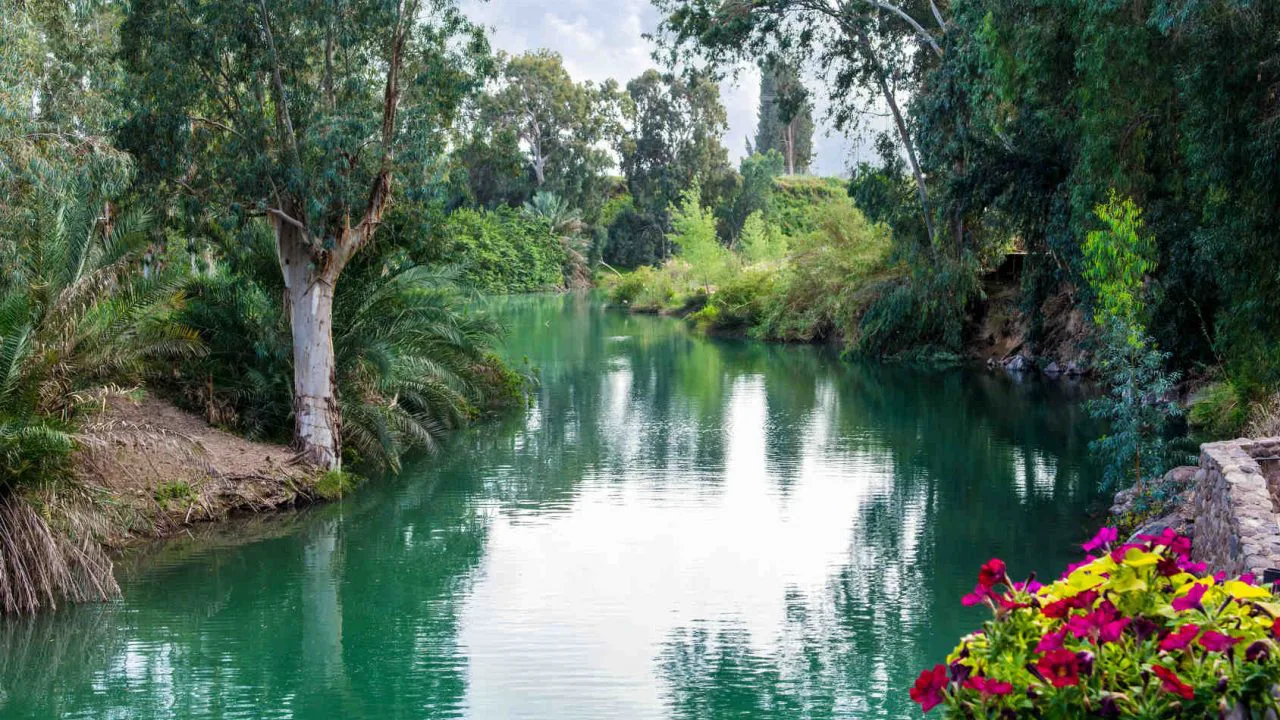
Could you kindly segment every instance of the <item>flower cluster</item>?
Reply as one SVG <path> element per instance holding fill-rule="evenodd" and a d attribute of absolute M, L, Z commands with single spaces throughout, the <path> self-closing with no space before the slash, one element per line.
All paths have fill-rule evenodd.
<path fill-rule="evenodd" d="M 965 637 L 947 661 L 921 673 L 909 693 L 926 713 L 939 705 L 953 718 L 1022 717 L 1064 718 L 1111 717 L 1175 718 L 1224 716 L 1240 707 L 1260 718 L 1267 709 L 1280 711 L 1280 703 L 1272 690 L 1280 685 L 1280 602 L 1249 574 L 1230 581 L 1222 574 L 1207 576 L 1205 565 L 1191 561 L 1191 540 L 1170 530 L 1122 544 L 1115 529 L 1105 528 L 1085 546 L 1086 560 L 1070 567 L 1058 581 L 1042 585 L 1032 576 L 1021 582 L 1011 581 L 1004 562 L 994 558 L 980 568 L 976 588 L 961 600 L 965 606 L 987 605 L 993 616 L 979 631 Z"/>

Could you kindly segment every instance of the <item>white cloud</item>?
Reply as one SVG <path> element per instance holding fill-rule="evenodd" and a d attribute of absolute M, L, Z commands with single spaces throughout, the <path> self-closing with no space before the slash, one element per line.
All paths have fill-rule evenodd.
<path fill-rule="evenodd" d="M 651 57 L 652 45 L 642 35 L 656 28 L 660 17 L 648 0 L 616 0 L 609 2 L 584 0 L 464 0 L 464 6 L 472 19 L 491 29 L 491 40 L 494 47 L 515 54 L 538 48 L 548 48 L 562 54 L 567 69 L 575 79 L 600 82 L 612 78 L 623 84 L 655 65 Z M 736 79 L 728 79 L 721 85 L 722 96 L 729 118 L 729 129 L 722 141 L 735 161 L 745 153 L 745 138 L 754 137 L 759 96 L 759 73 L 753 68 L 743 68 Z M 814 171 L 821 174 L 841 174 L 847 168 L 849 148 L 857 146 L 838 133 L 830 134 L 819 117 L 819 127 L 814 139 L 816 152 Z"/>

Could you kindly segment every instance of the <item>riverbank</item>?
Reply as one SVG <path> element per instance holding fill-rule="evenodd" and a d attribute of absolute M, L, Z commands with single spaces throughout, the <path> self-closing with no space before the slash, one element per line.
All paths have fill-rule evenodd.
<path fill-rule="evenodd" d="M 102 541 L 108 548 L 119 548 L 134 540 L 173 537 L 192 524 L 223 520 L 234 515 L 262 513 L 302 505 L 340 495 L 341 488 L 325 481 L 325 474 L 296 461 L 295 453 L 286 446 L 248 440 L 210 426 L 205 420 L 162 399 L 149 395 L 134 399 L 114 397 L 86 422 L 74 464 L 78 481 L 101 498 L 108 520 Z"/>

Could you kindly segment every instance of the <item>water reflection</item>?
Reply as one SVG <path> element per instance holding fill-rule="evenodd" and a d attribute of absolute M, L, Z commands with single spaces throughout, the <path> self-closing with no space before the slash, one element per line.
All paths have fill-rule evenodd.
<path fill-rule="evenodd" d="M 607 312 L 586 297 L 509 300 L 495 308 L 516 331 L 508 353 L 541 367 L 542 387 L 529 412 L 461 437 L 445 452 L 344 502 L 273 523 L 244 526 L 231 541 L 199 539 L 134 557 L 125 571 L 126 602 L 0 625 L 0 717 L 761 718 L 903 717 L 912 714 L 904 691 L 919 667 L 941 656 L 980 616 L 957 605 L 978 563 L 997 553 L 1018 567 L 1055 572 L 1066 562 L 1093 492 L 1083 460 L 1089 431 L 1078 405 L 1082 389 L 978 373 L 838 362 L 820 349 L 706 341 L 673 321 Z"/>

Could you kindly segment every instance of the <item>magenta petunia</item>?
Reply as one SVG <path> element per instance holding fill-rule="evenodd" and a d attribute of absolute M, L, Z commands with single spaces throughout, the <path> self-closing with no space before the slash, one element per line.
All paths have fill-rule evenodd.
<path fill-rule="evenodd" d="M 1039 659 L 1035 666 L 1036 670 L 1056 688 L 1074 686 L 1079 683 L 1079 659 L 1076 653 L 1063 649 L 1049 651 Z"/>
<path fill-rule="evenodd" d="M 1131 624 L 1131 619 L 1127 618 L 1121 618 L 1104 624 L 1099 630 L 1098 639 L 1100 643 L 1113 643 L 1119 641 L 1125 630 Z"/>
<path fill-rule="evenodd" d="M 1186 595 L 1173 599 L 1172 606 L 1175 611 L 1182 612 L 1194 609 L 1199 609 L 1202 607 L 1201 603 L 1208 586 L 1201 584 L 1197 584 L 1191 588 Z"/>
<path fill-rule="evenodd" d="M 1083 550 L 1087 553 L 1091 553 L 1097 550 L 1105 548 L 1117 540 L 1119 534 L 1117 528 L 1111 527 L 1104 527 L 1089 541 L 1082 546 Z"/>
<path fill-rule="evenodd" d="M 996 680 L 991 678 L 978 677 L 974 677 L 967 680 L 963 685 L 967 688 L 976 690 L 985 696 L 1002 696 L 1007 695 L 1013 692 L 1013 685 L 1010 683 Z"/>
<path fill-rule="evenodd" d="M 1066 633 L 1066 629 L 1053 632 L 1049 632 L 1042 636 L 1034 651 L 1037 653 L 1045 653 L 1050 651 L 1063 649 L 1063 643 Z"/>
<path fill-rule="evenodd" d="M 1199 627 L 1194 624 L 1188 624 L 1182 626 L 1159 642 L 1159 650 L 1168 651 L 1180 650 L 1186 648 L 1199 632 Z"/>
<path fill-rule="evenodd" d="M 1187 700 L 1194 699 L 1194 689 L 1181 680 L 1173 671 L 1158 665 L 1152 667 L 1152 671 L 1161 679 L 1163 689 L 1167 692 L 1173 693 Z"/>
<path fill-rule="evenodd" d="M 1201 636 L 1198 641 L 1200 645 L 1210 652 L 1224 652 L 1230 649 L 1240 642 L 1241 638 L 1232 637 L 1218 632 L 1214 630 L 1207 630 Z"/>

